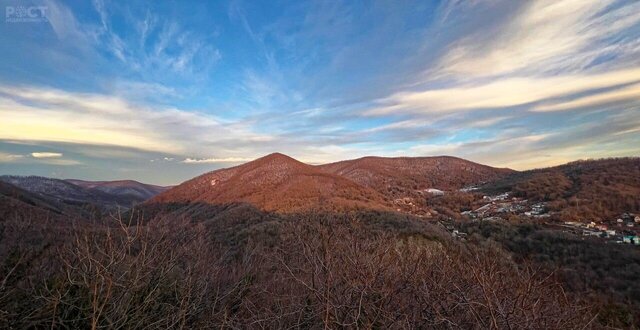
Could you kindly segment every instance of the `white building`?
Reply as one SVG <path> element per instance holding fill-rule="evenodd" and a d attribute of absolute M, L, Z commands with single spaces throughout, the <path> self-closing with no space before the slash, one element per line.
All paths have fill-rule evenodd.
<path fill-rule="evenodd" d="M 442 196 L 444 195 L 444 191 L 438 189 L 430 188 L 425 190 L 426 192 L 431 194 L 435 196 Z"/>

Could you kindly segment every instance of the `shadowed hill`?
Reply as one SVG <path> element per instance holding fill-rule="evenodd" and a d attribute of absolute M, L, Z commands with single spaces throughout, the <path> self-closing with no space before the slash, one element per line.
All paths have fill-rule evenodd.
<path fill-rule="evenodd" d="M 124 197 L 136 202 L 141 202 L 149 199 L 164 191 L 168 190 L 171 187 L 166 187 L 141 183 L 137 181 L 131 180 L 105 181 L 89 181 L 70 179 L 65 181 L 88 189 L 95 190 L 114 195 Z"/>
<path fill-rule="evenodd" d="M 58 209 L 64 209 L 73 213 L 84 212 L 87 208 L 91 209 L 107 211 L 119 209 L 127 209 L 136 204 L 144 201 L 167 189 L 163 187 L 143 184 L 138 182 L 129 180 L 117 181 L 102 181 L 96 182 L 77 180 L 65 180 L 35 176 L 14 176 L 6 175 L 0 177 L 0 181 L 10 184 L 21 189 L 42 200 L 46 200 L 49 204 L 56 205 Z"/>
<path fill-rule="evenodd" d="M 58 204 L 63 204 L 70 207 L 83 208 L 88 207 L 108 210 L 131 207 L 137 200 L 132 200 L 130 196 L 116 195 L 99 190 L 86 188 L 63 180 L 36 176 L 0 176 L 0 180 L 20 188 L 42 198 L 49 200 L 54 201 Z"/>
<path fill-rule="evenodd" d="M 5 220 L 11 218 L 35 220 L 39 220 L 57 217 L 67 211 L 64 205 L 59 204 L 54 201 L 29 192 L 6 182 L 0 181 L 0 220 Z"/>

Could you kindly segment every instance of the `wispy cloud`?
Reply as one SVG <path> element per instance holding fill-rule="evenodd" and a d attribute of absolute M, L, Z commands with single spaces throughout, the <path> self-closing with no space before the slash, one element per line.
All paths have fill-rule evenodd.
<path fill-rule="evenodd" d="M 360 114 L 365 117 L 385 119 L 385 123 L 368 130 L 372 132 L 396 132 L 415 144 L 409 147 L 409 154 L 452 154 L 495 165 L 506 164 L 520 169 L 559 163 L 580 157 L 599 157 L 615 154 L 615 148 L 622 155 L 637 154 L 640 150 L 634 143 L 638 141 L 637 121 L 640 115 L 640 69 L 637 59 L 640 54 L 640 4 L 632 1 L 563 0 L 516 3 L 505 1 L 477 1 L 471 2 L 451 1 L 441 8 L 437 29 L 439 33 L 450 24 L 458 37 L 449 41 L 436 61 L 418 74 L 413 82 L 386 96 L 364 105 Z M 508 7 L 510 15 L 496 15 L 495 19 L 473 22 L 473 16 L 486 17 L 493 10 Z M 417 129 L 433 132 L 419 140 L 413 132 Z M 461 24 L 460 17 L 470 17 L 471 24 Z"/>
<path fill-rule="evenodd" d="M 0 116 L 6 119 L 0 123 L 0 139 L 14 140 L 70 142 L 84 144 L 112 145 L 173 154 L 190 154 L 206 153 L 213 147 L 233 154 L 233 149 L 270 140 L 271 136 L 252 132 L 251 128 L 241 123 L 227 122 L 218 119 L 214 116 L 172 108 L 160 109 L 151 109 L 133 104 L 117 97 L 95 94 L 83 94 L 71 93 L 60 90 L 0 86 Z"/>
<path fill-rule="evenodd" d="M 578 97 L 569 101 L 551 102 L 536 106 L 531 110 L 536 111 L 559 111 L 598 106 L 603 106 L 609 104 L 629 101 L 637 104 L 640 100 L 640 84 L 632 84 L 632 85 L 613 90 L 608 92 L 604 92 L 592 95 Z"/>
<path fill-rule="evenodd" d="M 79 161 L 71 159 L 45 159 L 47 160 L 42 161 L 48 165 L 61 166 L 72 166 L 83 165 L 83 163 Z"/>
<path fill-rule="evenodd" d="M 2 152 L 0 152 L 0 162 L 13 162 L 20 159 L 24 158 L 24 155 L 11 154 Z"/>
<path fill-rule="evenodd" d="M 526 2 L 522 9 L 508 21 L 504 22 L 496 35 L 488 35 L 479 30 L 471 33 L 455 43 L 442 59 L 437 69 L 439 74 L 453 74 L 459 77 L 466 76 L 497 76 L 519 72 L 528 72 L 533 74 L 546 73 L 555 70 L 576 71 L 591 65 L 599 57 L 605 55 L 614 55 L 619 58 L 618 62 L 631 61 L 639 52 L 636 38 L 620 39 L 613 45 L 605 40 L 640 22 L 640 3 L 634 2 L 615 6 L 615 0 L 543 0 L 539 1 Z"/>
<path fill-rule="evenodd" d="M 193 164 L 214 163 L 240 163 L 249 161 L 253 160 L 251 158 L 231 157 L 227 158 L 187 158 L 182 161 L 182 163 L 189 164 Z"/>
<path fill-rule="evenodd" d="M 56 152 L 33 152 L 29 154 L 12 154 L 8 153 L 0 152 L 0 163 L 11 163 L 30 164 L 34 164 L 34 163 L 51 165 L 62 166 L 81 165 L 82 162 L 72 159 L 67 159 L 63 158 L 63 154 Z"/>
<path fill-rule="evenodd" d="M 639 151 L 640 135 L 636 133 L 640 128 L 640 112 L 636 111 L 621 112 L 604 119 L 600 122 L 587 122 L 565 126 L 561 129 L 551 130 L 541 133 L 520 129 L 505 130 L 494 136 L 455 142 L 447 142 L 435 144 L 424 144 L 411 147 L 412 152 L 430 155 L 443 154 L 455 155 L 494 166 L 510 167 L 518 170 L 555 165 L 582 158 L 594 158 L 616 156 L 637 156 Z"/>
<path fill-rule="evenodd" d="M 553 102 L 553 98 L 566 97 L 585 92 L 592 92 L 598 89 L 613 88 L 623 85 L 640 81 L 640 67 L 617 70 L 601 73 L 560 75 L 550 76 L 511 77 L 485 81 L 470 82 L 456 85 L 450 88 L 430 89 L 424 91 L 408 92 L 399 92 L 387 98 L 378 101 L 379 106 L 365 111 L 366 115 L 382 115 L 408 113 L 416 113 L 435 114 L 445 112 L 480 109 L 502 108 L 548 101 Z M 600 97 L 589 99 L 582 98 L 582 105 L 588 105 L 614 99 Z M 632 89 L 624 92 L 625 98 L 632 98 L 637 95 L 636 90 Z M 623 94 L 618 94 L 619 100 Z"/>
<path fill-rule="evenodd" d="M 373 107 L 365 111 L 365 115 L 395 115 L 409 113 L 431 115 L 446 112 L 502 108 L 523 105 L 531 105 L 535 111 L 567 110 L 638 98 L 637 88 L 627 87 L 616 91 L 604 90 L 619 88 L 623 85 L 640 82 L 640 69 L 636 60 L 640 54 L 640 37 L 637 32 L 631 32 L 626 38 L 618 35 L 640 23 L 640 2 L 618 3 L 612 0 L 564 0 L 560 1 L 540 1 L 528 2 L 504 21 L 499 20 L 492 26 L 469 32 L 458 40 L 452 42 L 435 67 L 428 69 L 423 81 L 427 82 L 427 88 L 401 91 L 378 100 Z M 457 12 L 491 3 L 460 3 L 454 0 L 447 8 L 445 17 Z"/>
<path fill-rule="evenodd" d="M 50 152 L 34 152 L 30 154 L 32 157 L 40 159 L 41 158 L 59 158 L 63 156 L 63 154 L 62 153 Z"/>

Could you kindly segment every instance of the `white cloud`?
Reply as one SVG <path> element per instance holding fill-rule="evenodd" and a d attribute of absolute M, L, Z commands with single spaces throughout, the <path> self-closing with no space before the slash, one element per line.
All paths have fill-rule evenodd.
<path fill-rule="evenodd" d="M 632 59 L 640 52 L 637 48 L 623 47 L 629 43 L 633 43 L 635 38 L 619 39 L 614 47 L 599 45 L 604 40 L 640 22 L 640 3 L 637 2 L 621 6 L 613 10 L 607 10 L 616 2 L 612 0 L 540 0 L 527 2 L 520 12 L 513 16 L 499 31 L 497 35 L 486 36 L 477 31 L 456 42 L 446 55 L 442 57 L 438 70 L 442 74 L 453 74 L 459 76 L 495 76 L 519 71 L 536 72 L 545 72 L 549 70 L 578 70 L 583 68 L 601 55 L 611 54 Z"/>
<path fill-rule="evenodd" d="M 32 155 L 31 156 L 35 158 L 59 158 L 63 156 L 63 154 L 62 153 L 48 152 L 34 152 L 30 154 Z"/>
<path fill-rule="evenodd" d="M 247 162 L 252 160 L 254 160 L 250 158 L 230 157 L 228 158 L 187 158 L 182 161 L 182 163 L 189 164 L 193 164 L 214 163 L 234 163 Z"/>
<path fill-rule="evenodd" d="M 56 36 L 60 39 L 68 39 L 85 43 L 89 41 L 86 33 L 79 25 L 72 12 L 66 7 L 55 1 L 49 0 L 44 0 L 47 8 L 47 19 Z"/>
<path fill-rule="evenodd" d="M 0 162 L 13 162 L 20 159 L 24 158 L 24 155 L 11 154 L 0 152 Z"/>
<path fill-rule="evenodd" d="M 49 165 L 66 166 L 81 165 L 82 163 L 76 160 L 70 159 L 62 159 L 64 153 L 50 152 L 34 152 L 30 154 L 32 158 L 36 158 L 38 163 L 44 163 Z"/>
<path fill-rule="evenodd" d="M 544 104 L 537 106 L 532 109 L 534 111 L 540 111 L 544 112 L 549 111 L 556 111 L 567 110 L 585 107 L 605 105 L 605 104 L 624 101 L 640 101 L 640 84 L 634 84 L 629 86 L 608 92 L 580 97 L 570 101 Z"/>
<path fill-rule="evenodd" d="M 497 16 L 494 22 L 481 21 L 480 28 L 475 28 L 477 23 L 461 24 L 463 35 L 451 43 L 436 63 L 407 87 L 374 102 L 362 115 L 402 119 L 370 130 L 374 132 L 388 130 L 410 130 L 421 127 L 438 129 L 437 144 L 426 140 L 404 150 L 407 154 L 437 155 L 450 154 L 497 166 L 509 166 L 520 169 L 557 164 L 579 158 L 638 154 L 638 110 L 640 106 L 640 67 L 637 60 L 640 56 L 640 36 L 636 28 L 640 23 L 640 2 L 617 2 L 613 0 L 541 0 L 525 2 L 510 15 Z M 441 24 L 447 24 L 448 16 L 471 16 L 493 6 L 504 5 L 509 1 L 473 2 L 452 1 L 445 9 Z M 481 128 L 493 136 L 469 134 L 473 128 Z M 594 122 L 595 111 L 578 113 L 578 110 L 604 110 Z M 456 136 L 465 137 L 462 142 L 449 143 L 441 141 L 459 141 Z M 552 118 L 561 118 L 562 126 L 557 125 Z M 548 126 L 541 125 L 540 119 L 550 121 Z M 560 111 L 576 111 L 560 115 Z M 447 29 L 438 26 L 438 33 Z M 493 127 L 499 123 L 504 127 Z"/>
<path fill-rule="evenodd" d="M 270 135 L 254 133 L 250 123 L 236 122 L 226 122 L 210 115 L 173 108 L 154 109 L 130 103 L 124 99 L 108 95 L 75 93 L 60 90 L 29 87 L 0 86 L 0 132 L 0 139 L 20 141 L 46 141 L 127 147 L 176 155 L 201 155 L 214 149 L 218 152 L 235 157 L 239 152 L 250 153 L 263 144 L 274 139 Z"/>
<path fill-rule="evenodd" d="M 64 166 L 79 165 L 83 163 L 75 160 L 69 159 L 62 159 L 63 153 L 45 152 L 34 152 L 27 155 L 11 154 L 0 152 L 0 163 L 7 163 L 18 162 L 22 163 L 27 162 L 35 162 L 47 164 L 52 165 Z"/>
<path fill-rule="evenodd" d="M 521 105 L 593 90 L 614 87 L 618 85 L 637 82 L 640 78 L 640 68 L 635 67 L 602 73 L 561 75 L 548 77 L 540 76 L 506 78 L 479 82 L 462 84 L 449 88 L 436 89 L 414 92 L 399 92 L 387 98 L 378 101 L 379 106 L 364 112 L 368 115 L 382 115 L 404 113 L 426 113 L 430 114 L 484 108 L 500 108 Z M 583 106 L 590 103 L 588 99 L 583 101 Z M 591 99 L 593 103 L 601 99 Z M 631 94 L 636 93 L 635 89 Z"/>
<path fill-rule="evenodd" d="M 75 160 L 69 159 L 47 159 L 43 162 L 50 165 L 63 166 L 68 166 L 81 165 L 84 163 Z"/>

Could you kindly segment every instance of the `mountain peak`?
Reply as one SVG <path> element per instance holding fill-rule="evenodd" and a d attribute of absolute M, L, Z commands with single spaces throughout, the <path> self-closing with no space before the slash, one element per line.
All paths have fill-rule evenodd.
<path fill-rule="evenodd" d="M 272 153 L 237 167 L 235 168 L 243 172 L 250 171 L 274 171 L 283 174 L 293 171 L 297 172 L 302 171 L 307 171 L 312 166 L 301 162 L 291 157 L 281 153 Z"/>
<path fill-rule="evenodd" d="M 257 159 L 253 161 L 255 162 L 262 161 L 281 161 L 279 162 L 285 161 L 287 162 L 292 161 L 300 163 L 299 162 L 299 161 L 289 156 L 282 153 L 277 152 L 273 152 L 275 153 L 272 153 Z"/>

